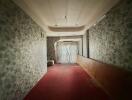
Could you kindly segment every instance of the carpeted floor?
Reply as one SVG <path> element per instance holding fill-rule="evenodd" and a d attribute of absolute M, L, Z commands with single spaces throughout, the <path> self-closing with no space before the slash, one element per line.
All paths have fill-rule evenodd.
<path fill-rule="evenodd" d="M 56 65 L 49 67 L 47 74 L 45 75 L 44 76 L 36 85 L 27 95 L 24 99 L 25 100 L 111 100 L 108 95 L 105 94 L 103 90 L 102 90 L 98 87 L 96 85 L 92 80 L 90 76 L 79 66 L 74 64 L 69 65 L 65 65 L 57 64 Z"/>

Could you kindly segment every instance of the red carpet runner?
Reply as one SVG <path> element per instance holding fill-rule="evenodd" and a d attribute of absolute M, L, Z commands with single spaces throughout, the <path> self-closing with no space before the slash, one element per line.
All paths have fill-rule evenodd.
<path fill-rule="evenodd" d="M 38 83 L 29 93 L 24 99 L 25 100 L 110 100 L 110 98 L 98 87 L 94 84 L 90 76 L 87 75 L 84 70 L 77 65 L 61 65 L 57 64 L 59 65 L 54 65 L 54 66 L 49 68 L 47 73 Z"/>

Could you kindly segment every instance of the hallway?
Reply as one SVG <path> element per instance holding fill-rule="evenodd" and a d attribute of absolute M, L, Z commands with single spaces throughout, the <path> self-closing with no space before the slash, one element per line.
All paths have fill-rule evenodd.
<path fill-rule="evenodd" d="M 61 64 L 55 64 L 54 66 L 50 66 L 47 73 L 37 84 L 27 95 L 24 100 L 111 100 L 108 95 L 95 84 L 94 83 L 90 76 L 78 65 L 74 64 L 67 65 Z"/>
<path fill-rule="evenodd" d="M 70 100 L 132 100 L 132 30 L 132 0 L 0 0 L 0 100 Z"/>

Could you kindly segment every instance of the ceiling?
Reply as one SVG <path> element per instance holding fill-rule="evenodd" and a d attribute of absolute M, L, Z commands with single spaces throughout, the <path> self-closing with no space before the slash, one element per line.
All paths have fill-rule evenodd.
<path fill-rule="evenodd" d="M 119 0 L 13 0 L 16 4 L 22 8 L 28 15 L 32 17 L 34 21 L 40 25 L 46 32 L 48 36 L 64 36 L 75 35 L 79 35 L 84 34 L 86 30 L 94 24 L 96 23 L 103 18 L 105 13 L 109 11 Z"/>

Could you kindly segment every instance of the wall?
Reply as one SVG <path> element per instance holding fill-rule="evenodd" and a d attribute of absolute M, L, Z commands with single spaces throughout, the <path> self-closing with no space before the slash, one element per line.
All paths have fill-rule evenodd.
<path fill-rule="evenodd" d="M 27 93 L 45 73 L 47 69 L 46 64 L 46 59 L 47 61 L 46 54 L 46 37 L 44 31 L 28 16 L 18 7 L 10 0 L 0 0 L 0 100 L 22 100 L 22 99 Z"/>
<path fill-rule="evenodd" d="M 77 63 L 92 77 L 93 81 L 107 93 L 111 98 L 110 100 L 131 100 L 132 98 L 131 94 L 132 86 L 132 73 L 128 71 L 124 70 L 121 69 L 115 66 L 107 64 L 101 63 L 95 60 L 90 59 L 82 56 L 78 56 L 77 59 Z"/>
<path fill-rule="evenodd" d="M 88 29 L 86 35 L 87 33 L 87 56 L 89 59 L 89 31 Z"/>
<path fill-rule="evenodd" d="M 132 71 L 132 8 L 131 10 L 132 4 L 132 0 L 123 0 L 115 7 L 107 14 L 106 13 L 106 18 L 105 18 L 95 26 L 89 29 L 89 44 L 90 54 L 90 58 L 92 58 L 105 63 L 112 64 L 119 66 L 122 68 Z"/>
<path fill-rule="evenodd" d="M 88 46 L 88 33 L 86 32 L 82 37 L 83 45 L 82 43 L 83 47 L 83 55 L 84 57 L 88 57 L 88 48 L 87 50 Z"/>

